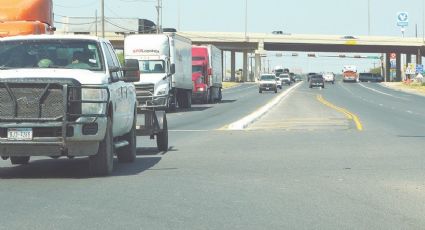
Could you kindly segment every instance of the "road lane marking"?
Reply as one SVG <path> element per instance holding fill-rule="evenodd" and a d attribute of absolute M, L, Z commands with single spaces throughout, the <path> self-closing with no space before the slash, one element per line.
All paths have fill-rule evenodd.
<path fill-rule="evenodd" d="M 358 116 L 357 116 L 346 109 L 344 108 L 339 107 L 325 100 L 322 96 L 323 95 L 317 95 L 316 98 L 318 101 L 327 106 L 335 110 L 344 114 L 348 119 L 353 120 L 355 124 L 358 131 L 362 131 L 363 129 L 363 127 Z"/>
<path fill-rule="evenodd" d="M 360 86 L 367 89 L 380 94 L 388 96 L 399 99 L 403 100 L 407 100 L 407 99 L 400 97 L 395 96 L 388 93 L 383 92 L 376 89 L 374 89 L 370 87 L 368 87 L 364 85 L 361 83 L 359 83 Z"/>
<path fill-rule="evenodd" d="M 170 132 L 208 132 L 211 130 L 192 130 L 186 129 L 188 130 L 167 130 Z"/>
<path fill-rule="evenodd" d="M 270 101 L 265 105 L 261 107 L 254 112 L 246 116 L 239 120 L 228 125 L 227 125 L 227 130 L 244 130 L 247 126 L 255 121 L 265 114 L 277 104 L 285 97 L 291 93 L 291 92 L 302 84 L 302 82 L 299 82 L 294 85 L 286 90 L 282 92 L 276 97 Z M 221 130 L 225 128 L 226 126 L 225 126 L 221 128 L 220 127 Z"/>

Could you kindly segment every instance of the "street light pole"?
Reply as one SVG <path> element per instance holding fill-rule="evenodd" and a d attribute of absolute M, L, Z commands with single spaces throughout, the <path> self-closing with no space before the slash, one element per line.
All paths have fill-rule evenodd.
<path fill-rule="evenodd" d="M 248 2 L 249 1 L 245 0 L 245 41 L 247 38 L 247 13 L 248 5 L 247 7 Z"/>
<path fill-rule="evenodd" d="M 103 39 L 105 36 L 105 22 L 104 7 L 105 9 L 104 4 L 104 0 L 101 0 L 101 19 L 102 35 Z"/>
<path fill-rule="evenodd" d="M 368 34 L 370 37 L 370 0 L 368 0 Z"/>

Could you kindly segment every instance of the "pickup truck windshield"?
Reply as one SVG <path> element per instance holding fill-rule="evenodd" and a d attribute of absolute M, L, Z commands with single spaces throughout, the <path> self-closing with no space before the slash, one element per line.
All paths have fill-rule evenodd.
<path fill-rule="evenodd" d="M 95 41 L 88 40 L 86 41 L 82 40 L 62 39 L 36 39 L 32 40 L 25 40 L 3 41 L 0 42 L 0 69 L 31 68 L 40 68 L 81 69 L 85 69 L 97 71 L 103 70 L 103 64 L 98 45 Z"/>
<path fill-rule="evenodd" d="M 141 73 L 165 73 L 165 62 L 162 60 L 143 60 L 139 62 L 139 65 Z"/>
<path fill-rule="evenodd" d="M 270 80 L 275 80 L 276 77 L 273 75 L 263 75 L 262 77 L 261 75 L 261 80 L 267 80 L 265 81 Z"/>

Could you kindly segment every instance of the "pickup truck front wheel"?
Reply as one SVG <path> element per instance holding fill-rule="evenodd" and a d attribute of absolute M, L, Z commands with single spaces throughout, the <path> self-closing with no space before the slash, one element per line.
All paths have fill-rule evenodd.
<path fill-rule="evenodd" d="M 134 117 L 132 127 L 129 133 L 125 134 L 123 139 L 127 141 L 128 145 L 117 150 L 117 157 L 119 162 L 124 163 L 130 163 L 135 161 L 136 157 L 136 124 L 137 114 L 135 114 Z"/>
<path fill-rule="evenodd" d="M 107 126 L 104 139 L 100 142 L 98 152 L 97 154 L 89 157 L 89 165 L 90 173 L 95 176 L 105 176 L 110 174 L 113 170 L 113 162 L 114 148 L 113 144 L 112 125 L 111 119 L 112 118 L 108 117 L 107 122 Z"/>
<path fill-rule="evenodd" d="M 14 157 L 10 157 L 11 163 L 13 165 L 15 165 L 28 164 L 30 157 L 31 156 L 16 156 Z"/>

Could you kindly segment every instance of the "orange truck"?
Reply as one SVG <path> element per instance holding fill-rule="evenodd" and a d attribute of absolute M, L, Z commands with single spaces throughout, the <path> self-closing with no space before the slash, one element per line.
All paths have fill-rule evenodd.
<path fill-rule="evenodd" d="M 352 65 L 345 65 L 342 72 L 343 82 L 356 82 L 360 81 L 358 79 L 357 69 L 356 66 Z"/>
<path fill-rule="evenodd" d="M 52 0 L 0 0 L 0 37 L 4 37 L 20 35 L 37 34 L 51 34 L 56 30 L 53 26 L 53 4 Z"/>

